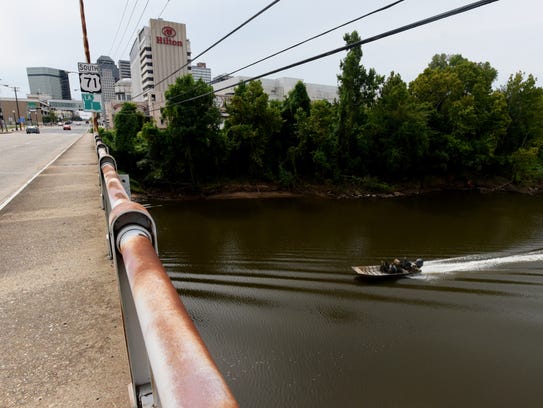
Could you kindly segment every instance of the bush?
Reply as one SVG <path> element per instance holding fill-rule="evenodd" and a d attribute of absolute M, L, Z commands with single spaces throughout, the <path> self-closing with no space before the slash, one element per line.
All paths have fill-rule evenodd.
<path fill-rule="evenodd" d="M 543 168 L 541 164 L 539 147 L 532 147 L 530 148 L 521 148 L 511 155 L 511 161 L 513 173 L 512 178 L 514 182 L 520 185 L 529 184 L 538 181 L 543 180 Z"/>

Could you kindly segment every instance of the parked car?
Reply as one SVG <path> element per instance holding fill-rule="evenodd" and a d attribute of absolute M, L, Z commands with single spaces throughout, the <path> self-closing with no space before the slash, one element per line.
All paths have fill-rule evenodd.
<path fill-rule="evenodd" d="M 26 127 L 26 132 L 27 134 L 34 133 L 40 133 L 40 130 L 38 126 L 31 125 Z"/>
<path fill-rule="evenodd" d="M 66 124 L 63 125 L 63 130 L 71 130 L 71 125 L 66 123 Z"/>

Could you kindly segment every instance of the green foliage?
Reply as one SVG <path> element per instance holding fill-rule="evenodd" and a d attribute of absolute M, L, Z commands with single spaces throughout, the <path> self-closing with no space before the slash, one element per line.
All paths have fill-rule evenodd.
<path fill-rule="evenodd" d="M 409 86 L 394 71 L 386 78 L 361 65 L 362 51 L 361 46 L 353 46 L 341 63 L 338 78 L 338 100 L 332 104 L 326 101 L 311 101 L 301 80 L 283 101 L 270 101 L 259 81 L 239 84 L 226 107 L 224 127 L 220 129 L 220 112 L 215 103 L 211 86 L 189 75 L 177 79 L 165 94 L 166 104 L 162 112 L 166 129 L 146 122 L 133 104 L 125 104 L 115 119 L 115 132 L 100 131 L 124 170 L 135 172 L 145 185 L 188 184 L 197 187 L 202 183 L 219 183 L 224 179 L 274 181 L 286 188 L 294 188 L 300 181 L 346 183 L 372 192 L 391 193 L 395 183 L 430 180 L 480 179 L 484 177 L 510 177 L 515 183 L 529 185 L 543 180 L 543 89 L 536 86 L 536 79 L 521 73 L 511 76 L 507 85 L 498 91 L 492 88 L 498 72 L 487 63 L 475 63 L 459 55 L 435 55 L 425 70 Z M 343 37 L 349 45 L 359 41 L 360 36 L 354 32 Z"/>
<path fill-rule="evenodd" d="M 429 129 L 427 125 L 427 105 L 419 103 L 408 91 L 407 86 L 399 75 L 392 73 L 383 85 L 380 97 L 373 108 L 369 113 L 369 119 L 364 131 L 364 139 L 369 153 L 368 158 L 370 173 L 389 179 L 411 178 L 418 175 L 422 172 L 421 163 L 428 154 L 429 140 Z"/>
<path fill-rule="evenodd" d="M 138 136 L 138 133 L 142 127 L 145 120 L 144 114 L 137 110 L 136 104 L 131 103 L 125 103 L 114 117 L 115 131 L 107 131 L 103 129 L 99 129 L 100 134 L 105 143 L 109 146 L 111 155 L 114 155 L 119 168 L 137 177 L 139 176 L 138 168 L 136 164 L 146 153 L 147 147 Z"/>
<path fill-rule="evenodd" d="M 229 165 L 232 176 L 237 177 L 248 175 L 253 178 L 273 178 L 273 164 L 278 162 L 277 158 L 270 155 L 272 142 L 278 135 L 282 125 L 282 121 L 279 110 L 268 103 L 268 96 L 264 91 L 260 81 L 254 81 L 247 84 L 243 83 L 238 86 L 231 101 L 227 106 L 228 117 L 225 122 L 226 139 L 228 144 L 230 155 Z"/>
<path fill-rule="evenodd" d="M 393 187 L 387 183 L 382 181 L 378 178 L 366 176 L 359 182 L 360 186 L 367 190 L 371 192 L 382 194 L 386 194 L 390 193 L 394 191 Z"/>
<path fill-rule="evenodd" d="M 411 83 L 410 90 L 420 103 L 427 104 L 430 108 L 429 124 L 431 131 L 429 149 L 431 153 L 429 163 L 434 171 L 440 168 L 451 174 L 467 176 L 483 172 L 490 168 L 494 162 L 494 156 L 499 140 L 505 134 L 509 120 L 502 94 L 491 89 L 498 72 L 487 63 L 474 63 L 458 55 L 447 56 L 442 54 L 434 57 L 428 68 Z"/>
<path fill-rule="evenodd" d="M 47 115 L 43 115 L 42 119 L 44 124 L 50 123 L 54 124 L 57 123 L 58 119 L 58 118 L 55 112 L 51 110 L 52 111 L 49 111 Z"/>
<path fill-rule="evenodd" d="M 311 101 L 308 95 L 306 87 L 302 81 L 298 81 L 293 89 L 289 93 L 283 104 L 283 108 L 282 113 L 284 119 L 294 124 L 295 119 L 295 115 L 299 109 L 301 109 L 308 114 L 310 110 Z"/>
<path fill-rule="evenodd" d="M 111 155 L 111 153 L 115 154 L 114 148 L 114 144 L 115 132 L 106 130 L 103 128 L 98 128 L 98 133 L 103 142 L 108 146 L 110 153 Z"/>
<path fill-rule="evenodd" d="M 296 177 L 295 177 L 293 173 L 287 170 L 281 165 L 279 165 L 279 170 L 278 181 L 281 186 L 287 188 L 292 188 L 295 184 Z"/>
<path fill-rule="evenodd" d="M 201 80 L 195 81 L 191 74 L 176 79 L 175 83 L 166 92 L 166 105 L 162 113 L 168 124 L 168 129 L 164 134 L 163 146 L 167 150 L 163 152 L 162 175 L 170 180 L 179 181 L 190 181 L 195 187 L 203 180 L 214 177 L 218 174 L 224 156 L 226 144 L 219 130 L 220 112 L 214 102 L 213 89 Z"/>
<path fill-rule="evenodd" d="M 536 86 L 536 80 L 531 74 L 525 79 L 523 73 L 520 72 L 509 77 L 507 85 L 501 89 L 504 96 L 507 109 L 511 121 L 508 126 L 506 134 L 500 139 L 498 151 L 502 154 L 511 154 L 521 148 L 527 148 L 531 146 L 541 146 L 543 143 L 543 89 Z"/>
<path fill-rule="evenodd" d="M 296 116 L 297 124 L 297 131 L 296 131 L 298 142 L 295 155 L 295 167 L 298 174 L 306 178 L 322 181 L 326 179 L 334 178 L 338 175 L 339 171 L 337 167 L 337 140 L 334 132 L 334 128 L 336 121 L 336 114 L 335 107 L 326 101 L 316 101 L 311 104 L 309 116 L 304 110 L 299 110 Z"/>
<path fill-rule="evenodd" d="M 511 159 L 513 174 L 512 180 L 516 183 L 522 185 L 528 185 L 543 180 L 543 166 L 540 149 L 536 147 L 526 148 L 521 147 L 511 155 Z"/>
<path fill-rule="evenodd" d="M 123 155 L 131 156 L 135 153 L 137 142 L 135 139 L 142 127 L 144 122 L 144 114 L 137 110 L 137 106 L 133 103 L 126 102 L 122 105 L 121 109 L 114 117 L 115 132 L 114 143 L 114 150 L 117 155 Z"/>
<path fill-rule="evenodd" d="M 143 180 L 146 184 L 151 185 L 162 182 L 165 178 L 164 173 L 164 162 L 163 158 L 169 147 L 166 142 L 167 140 L 167 130 L 160 129 L 154 124 L 150 122 L 144 123 L 144 125 L 139 135 L 147 147 L 145 154 L 138 162 L 137 165 L 140 172 L 143 176 Z"/>
<path fill-rule="evenodd" d="M 311 101 L 308 95 L 307 90 L 302 81 L 298 81 L 294 87 L 280 106 L 282 119 L 283 119 L 280 137 L 276 137 L 272 147 L 272 154 L 277 157 L 281 166 L 289 167 L 294 173 L 296 172 L 295 163 L 292 156 L 288 157 L 288 151 L 296 147 L 298 143 L 296 132 L 298 124 L 297 115 L 302 112 L 308 115 L 310 111 Z"/>
<path fill-rule="evenodd" d="M 354 46 L 348 53 L 345 59 L 340 65 L 342 72 L 338 77 L 339 86 L 338 119 L 336 130 L 338 147 L 338 165 L 342 172 L 352 174 L 361 172 L 364 168 L 362 161 L 362 151 L 359 142 L 359 135 L 361 127 L 365 125 L 368 113 L 374 105 L 384 78 L 376 73 L 373 68 L 368 71 L 360 63 L 362 56 L 361 46 Z M 344 39 L 347 44 L 352 44 L 360 41 L 360 35 L 355 31 L 350 34 L 345 34 Z"/>

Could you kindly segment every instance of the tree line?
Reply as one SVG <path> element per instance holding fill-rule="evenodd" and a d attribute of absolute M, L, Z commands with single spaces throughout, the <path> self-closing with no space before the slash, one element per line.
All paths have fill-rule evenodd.
<path fill-rule="evenodd" d="M 351 49 L 341 63 L 338 78 L 338 98 L 332 103 L 325 101 L 311 101 L 304 84 L 299 81 L 283 101 L 271 101 L 259 81 L 239 84 L 225 107 L 224 120 L 214 98 L 211 86 L 189 75 L 178 78 L 165 94 L 166 103 L 161 113 L 168 127 L 160 128 L 146 120 L 133 103 L 126 103 L 114 119 L 115 130 L 102 132 L 121 169 L 128 172 L 145 186 L 190 185 L 196 188 L 207 183 L 235 181 L 259 181 L 276 182 L 290 188 L 300 183 L 354 183 L 376 189 L 403 183 L 430 183 L 434 180 L 504 179 L 517 184 L 531 185 L 543 180 L 543 88 L 537 87 L 535 77 L 520 72 L 510 76 L 506 85 L 498 89 L 492 88 L 498 73 L 489 63 L 475 63 L 459 55 L 435 55 L 425 70 L 409 85 L 394 71 L 386 77 L 361 65 L 362 50 L 359 46 Z M 356 31 L 343 36 L 347 44 L 360 41 Z"/>

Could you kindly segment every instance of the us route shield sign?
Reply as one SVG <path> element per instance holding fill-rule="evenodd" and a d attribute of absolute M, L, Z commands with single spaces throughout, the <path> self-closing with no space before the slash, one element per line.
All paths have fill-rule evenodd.
<path fill-rule="evenodd" d="M 78 65 L 80 84 L 81 93 L 83 104 L 83 111 L 98 112 L 102 111 L 101 100 L 101 90 L 102 92 L 100 70 L 98 64 L 80 63 Z"/>
<path fill-rule="evenodd" d="M 93 64 L 83 63 L 79 62 L 78 65 L 80 84 L 81 92 L 90 93 L 101 93 L 101 83 L 100 70 L 98 64 Z"/>

